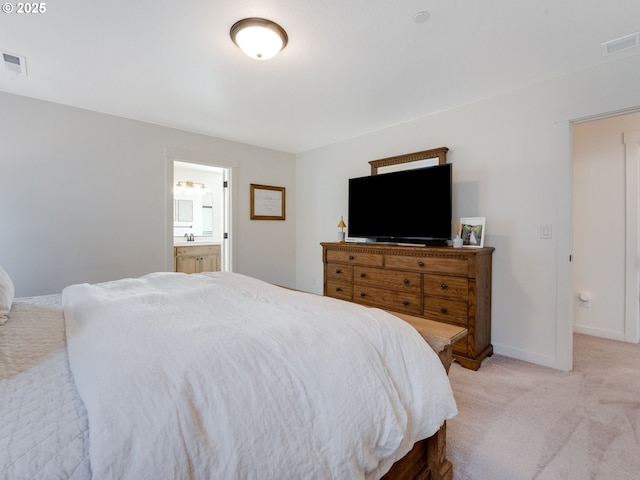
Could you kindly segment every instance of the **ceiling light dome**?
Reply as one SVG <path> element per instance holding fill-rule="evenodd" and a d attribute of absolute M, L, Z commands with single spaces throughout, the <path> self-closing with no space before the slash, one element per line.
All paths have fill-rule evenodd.
<path fill-rule="evenodd" d="M 252 58 L 260 60 L 265 60 L 273 57 L 287 45 L 288 37 L 284 29 L 272 21 L 260 18 L 247 18 L 237 22 L 231 27 L 230 34 L 232 40 L 243 52 Z"/>

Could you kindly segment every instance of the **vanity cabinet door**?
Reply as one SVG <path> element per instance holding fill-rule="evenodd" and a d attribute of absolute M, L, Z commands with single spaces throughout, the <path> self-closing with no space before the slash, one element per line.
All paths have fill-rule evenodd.
<path fill-rule="evenodd" d="M 175 257 L 175 271 L 178 272 L 191 274 L 199 272 L 198 268 L 199 264 L 198 256 L 194 255 L 179 255 Z"/>
<path fill-rule="evenodd" d="M 220 258 L 215 255 L 211 254 L 212 255 L 205 255 L 200 257 L 199 266 L 199 272 L 211 272 L 218 271 L 217 265 L 217 259 Z"/>

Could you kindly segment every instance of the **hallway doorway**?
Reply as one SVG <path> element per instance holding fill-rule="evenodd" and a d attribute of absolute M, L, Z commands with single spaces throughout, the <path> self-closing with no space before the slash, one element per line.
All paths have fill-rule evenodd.
<path fill-rule="evenodd" d="M 640 111 L 575 123 L 572 128 L 573 143 L 574 279 L 574 311 L 573 326 L 574 332 L 616 340 L 637 343 L 639 334 L 639 297 L 640 281 L 638 255 L 640 251 L 638 231 L 639 227 L 640 173 Z"/>

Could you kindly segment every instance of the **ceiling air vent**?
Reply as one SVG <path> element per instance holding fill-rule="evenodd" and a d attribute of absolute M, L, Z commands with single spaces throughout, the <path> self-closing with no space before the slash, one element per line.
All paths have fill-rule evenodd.
<path fill-rule="evenodd" d="M 17 75 L 27 75 L 26 66 L 26 59 L 25 57 L 12 54 L 2 51 L 0 51 L 2 58 L 5 70 L 6 70 Z"/>
<path fill-rule="evenodd" d="M 640 46 L 640 32 L 639 32 L 616 39 L 601 44 L 602 52 L 604 56 L 615 54 L 625 50 Z"/>

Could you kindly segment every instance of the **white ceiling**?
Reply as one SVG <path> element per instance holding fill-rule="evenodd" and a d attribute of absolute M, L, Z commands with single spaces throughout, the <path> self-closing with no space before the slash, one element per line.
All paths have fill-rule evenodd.
<path fill-rule="evenodd" d="M 27 57 L 28 76 L 20 77 L 0 72 L 0 90 L 294 153 L 301 152 L 380 129 L 429 114 L 632 55 L 640 61 L 640 48 L 604 57 L 599 44 L 640 31 L 640 0 L 181 0 L 53 0 L 46 3 L 46 12 L 38 14 L 0 14 L 0 50 Z M 269 18 L 284 27 L 289 36 L 289 45 L 271 61 L 257 61 L 245 56 L 231 41 L 228 30 L 238 19 L 251 16 Z M 413 16 L 422 10 L 431 13 L 427 23 L 414 24 Z"/>

